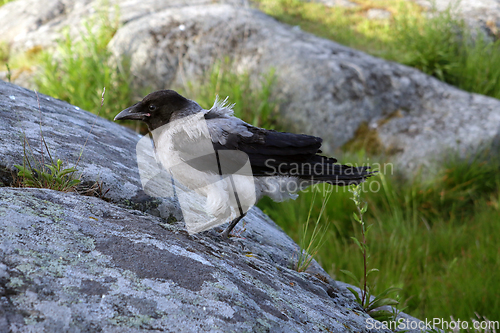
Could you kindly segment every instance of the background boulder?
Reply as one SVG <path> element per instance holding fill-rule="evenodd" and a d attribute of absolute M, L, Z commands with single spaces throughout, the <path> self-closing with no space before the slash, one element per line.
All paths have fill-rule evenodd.
<path fill-rule="evenodd" d="M 379 153 L 390 155 L 389 161 L 401 164 L 400 170 L 413 170 L 420 166 L 432 165 L 448 154 L 455 153 L 464 156 L 498 140 L 500 128 L 500 102 L 495 99 L 461 91 L 411 68 L 379 59 L 312 35 L 278 22 L 254 9 L 247 8 L 246 2 L 231 1 L 226 4 L 204 1 L 182 1 L 166 2 L 149 0 L 117 2 L 121 25 L 109 47 L 118 56 L 128 56 L 131 60 L 135 86 L 152 90 L 173 87 L 196 79 L 212 66 L 216 60 L 227 56 L 232 59 L 234 72 L 250 72 L 255 81 L 272 70 L 276 72 L 275 97 L 281 102 L 280 117 L 296 131 L 324 137 L 325 152 L 329 153 L 351 141 L 366 140 Z M 76 32 L 81 23 L 99 8 L 99 1 L 60 1 L 52 4 L 39 13 L 36 8 L 42 5 L 33 0 L 17 0 L 0 8 L 0 21 L 9 23 L 0 25 L 0 34 L 16 49 L 51 45 L 60 34 L 62 27 L 69 26 Z M 114 1 L 110 1 L 110 12 L 114 11 Z M 17 20 L 6 20 L 15 15 Z"/>

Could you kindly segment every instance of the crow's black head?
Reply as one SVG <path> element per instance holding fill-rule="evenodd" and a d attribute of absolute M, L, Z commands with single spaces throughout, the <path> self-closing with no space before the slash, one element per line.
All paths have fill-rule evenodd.
<path fill-rule="evenodd" d="M 193 102 L 189 100 L 172 90 L 161 90 L 149 94 L 141 101 L 122 111 L 113 120 L 140 120 L 146 123 L 151 131 L 165 124 L 169 123 L 173 113 L 182 111 L 189 108 Z"/>

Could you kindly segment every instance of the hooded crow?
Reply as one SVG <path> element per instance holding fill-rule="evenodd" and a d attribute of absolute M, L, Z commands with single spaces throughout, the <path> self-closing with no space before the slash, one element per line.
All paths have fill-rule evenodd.
<path fill-rule="evenodd" d="M 120 112 L 113 120 L 139 120 L 145 122 L 152 135 L 157 158 L 165 169 L 170 171 L 174 179 L 206 198 L 206 209 L 209 215 L 214 216 L 225 222 L 232 214 L 236 216 L 222 234 L 226 237 L 246 213 L 251 206 L 264 196 L 270 196 L 275 202 L 297 197 L 297 192 L 311 185 L 324 182 L 342 186 L 361 183 L 372 174 L 367 167 L 355 167 L 338 164 L 336 159 L 321 155 L 322 139 L 314 136 L 281 132 L 255 127 L 233 116 L 232 105 L 226 105 L 226 100 L 220 102 L 217 97 L 212 109 L 204 110 L 199 104 L 182 96 L 173 90 L 160 90 L 147 95 L 143 100 Z M 241 172 L 246 164 L 250 166 L 247 172 Z M 173 123 L 181 126 L 172 127 Z"/>

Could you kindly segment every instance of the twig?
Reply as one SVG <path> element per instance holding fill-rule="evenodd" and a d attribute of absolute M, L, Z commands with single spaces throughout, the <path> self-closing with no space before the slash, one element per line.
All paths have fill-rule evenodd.
<path fill-rule="evenodd" d="M 41 163 L 40 167 L 42 171 L 45 166 L 44 163 L 44 156 L 43 147 L 44 145 L 47 152 L 51 162 L 51 164 L 54 164 L 54 162 L 49 149 L 43 135 L 42 126 L 42 113 L 38 93 L 35 89 L 35 93 L 37 97 L 38 108 L 40 113 L 40 129 L 41 149 Z"/>
<path fill-rule="evenodd" d="M 44 159 L 43 144 L 44 138 L 43 140 L 42 125 L 42 114 L 41 109 L 38 92 L 35 89 L 35 93 L 37 98 L 38 108 L 40 115 L 40 120 L 39 124 L 40 130 L 40 134 L 41 152 L 41 169 L 45 168 L 44 167 Z"/>

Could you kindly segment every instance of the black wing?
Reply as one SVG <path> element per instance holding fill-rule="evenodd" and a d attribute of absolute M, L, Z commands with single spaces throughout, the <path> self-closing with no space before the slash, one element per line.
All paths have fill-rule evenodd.
<path fill-rule="evenodd" d="M 237 150 L 243 152 L 248 156 L 254 176 L 294 176 L 303 179 L 328 182 L 333 184 L 346 185 L 360 182 L 371 175 L 367 167 L 353 167 L 337 164 L 337 159 L 320 155 L 322 139 L 314 136 L 273 131 L 254 127 L 234 117 L 220 118 L 206 119 L 215 151 Z M 239 157 L 234 163 L 236 165 L 241 162 Z"/>

